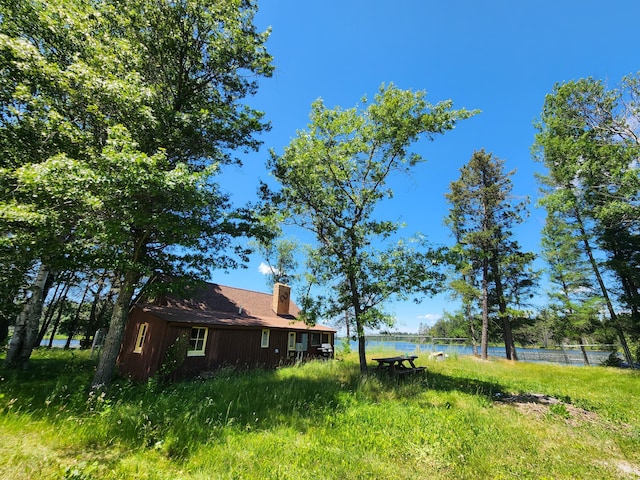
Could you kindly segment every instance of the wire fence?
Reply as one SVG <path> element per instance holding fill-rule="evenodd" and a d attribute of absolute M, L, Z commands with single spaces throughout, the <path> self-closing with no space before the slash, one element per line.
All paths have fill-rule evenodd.
<path fill-rule="evenodd" d="M 479 344 L 475 350 L 470 344 L 470 338 L 438 338 L 419 335 L 372 335 L 366 337 L 366 349 L 371 350 L 379 349 L 394 350 L 400 353 L 429 354 L 440 352 L 449 355 L 471 355 L 479 353 L 480 349 Z M 582 345 L 585 349 L 586 359 L 579 345 L 559 345 L 552 348 L 516 348 L 519 361 L 553 363 L 557 364 L 581 366 L 586 365 L 597 366 L 607 362 L 612 354 L 622 362 L 623 358 L 617 351 L 619 346 L 614 344 L 590 344 Z M 488 351 L 489 357 L 506 358 L 506 353 L 504 347 L 500 346 L 489 346 Z M 351 350 L 357 349 L 357 342 L 349 340 Z M 337 338 L 337 345 L 347 340 L 346 338 Z"/>

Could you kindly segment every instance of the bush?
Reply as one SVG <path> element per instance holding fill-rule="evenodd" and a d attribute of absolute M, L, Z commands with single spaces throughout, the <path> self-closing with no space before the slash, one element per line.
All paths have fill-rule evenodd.
<path fill-rule="evenodd" d="M 618 355 L 616 351 L 613 351 L 606 360 L 602 361 L 601 364 L 602 366 L 615 367 L 621 367 L 623 362 L 622 361 L 622 360 Z"/>

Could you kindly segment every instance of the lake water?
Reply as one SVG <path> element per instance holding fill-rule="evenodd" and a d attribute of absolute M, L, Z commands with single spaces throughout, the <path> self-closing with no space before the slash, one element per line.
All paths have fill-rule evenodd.
<path fill-rule="evenodd" d="M 52 347 L 55 348 L 62 348 L 66 345 L 66 340 L 60 339 L 54 339 L 52 343 Z M 79 348 L 80 346 L 80 341 L 78 340 L 72 340 L 70 343 L 70 348 Z M 43 339 L 43 340 L 40 345 L 42 347 L 48 347 L 49 343 L 49 339 Z"/>
<path fill-rule="evenodd" d="M 422 343 L 417 343 L 406 341 L 390 341 L 366 340 L 366 347 L 368 352 L 379 350 L 394 350 L 402 354 L 428 355 L 438 351 L 450 355 L 473 355 L 472 346 L 462 345 L 453 345 Z M 551 349 L 517 348 L 518 360 L 523 361 L 555 363 L 580 366 L 584 364 L 582 352 L 578 349 Z M 590 365 L 599 365 L 609 357 L 611 351 L 586 350 Z M 506 358 L 505 347 L 488 347 L 488 357 Z M 350 341 L 351 350 L 358 350 L 357 342 Z M 340 344 L 340 339 L 336 339 L 336 346 Z"/>

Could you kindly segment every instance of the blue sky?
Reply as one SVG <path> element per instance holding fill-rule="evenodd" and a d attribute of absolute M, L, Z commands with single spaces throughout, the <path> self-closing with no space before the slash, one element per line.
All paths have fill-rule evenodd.
<path fill-rule="evenodd" d="M 275 75 L 261 81 L 259 94 L 247 102 L 265 112 L 273 130 L 261 136 L 262 150 L 245 156 L 243 168 L 227 167 L 220 177 L 221 185 L 238 205 L 255 200 L 259 179 L 270 181 L 265 165 L 270 147 L 280 154 L 296 133 L 307 126 L 311 102 L 322 96 L 326 106 L 354 107 L 365 94 L 371 99 L 382 83 L 392 82 L 401 89 L 425 90 L 430 103 L 451 99 L 455 108 L 481 109 L 482 113 L 459 124 L 455 130 L 433 140 L 416 142 L 413 149 L 428 160 L 416 168 L 411 176 L 394 178 L 395 197 L 379 211 L 388 219 L 404 221 L 407 237 L 419 231 L 435 244 L 453 243 L 443 222 L 448 210 L 444 195 L 474 151 L 482 148 L 505 160 L 507 170 L 515 169 L 513 194 L 531 197 L 530 217 L 515 231 L 524 250 L 537 252 L 545 213 L 533 207 L 538 195 L 534 174 L 542 168 L 530 158 L 535 131 L 534 124 L 541 111 L 545 95 L 551 92 L 554 84 L 589 76 L 607 81 L 613 88 L 624 75 L 640 70 L 637 33 L 640 4 L 637 0 L 594 1 L 590 0 L 521 1 L 513 0 L 455 0 L 447 1 L 413 0 L 382 1 L 376 0 L 309 1 L 275 0 L 260 2 L 256 23 L 260 29 L 272 28 L 267 50 L 274 56 Z M 397 317 L 397 330 L 416 331 L 420 323 L 431 323 L 456 305 L 444 294 L 417 304 L 411 302 L 390 304 L 388 310 Z M 262 259 L 256 256 L 246 270 L 215 274 L 213 282 L 267 292 L 266 281 L 258 269 Z"/>

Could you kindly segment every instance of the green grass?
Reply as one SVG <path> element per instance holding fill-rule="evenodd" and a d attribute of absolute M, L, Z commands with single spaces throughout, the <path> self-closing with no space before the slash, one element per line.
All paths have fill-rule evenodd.
<path fill-rule="evenodd" d="M 587 478 L 640 478 L 640 373 L 599 367 L 569 367 L 500 361 L 482 362 L 469 357 L 453 357 L 438 363 L 421 356 L 417 364 L 429 367 L 426 376 L 398 381 L 389 377 L 360 376 L 355 353 L 338 361 L 313 363 L 274 371 L 221 371 L 214 379 L 185 382 L 164 386 L 154 383 L 137 385 L 120 378 L 106 395 L 89 396 L 86 389 L 95 366 L 85 352 L 41 351 L 35 353 L 28 372 L 0 371 L 0 478 L 23 479 L 208 479 L 212 478 L 301 479 L 365 479 Z M 512 394 L 542 393 L 563 401 L 555 405 L 513 404 L 497 401 Z"/>

